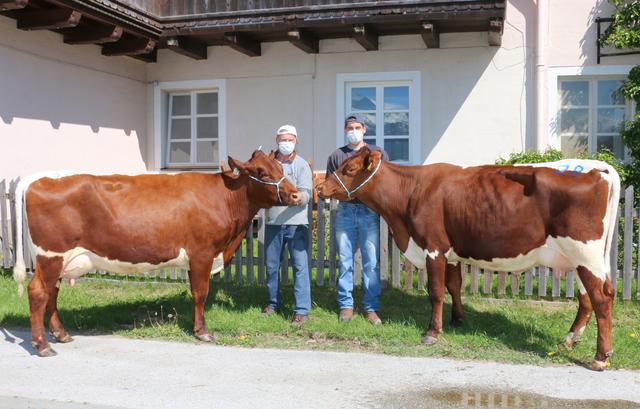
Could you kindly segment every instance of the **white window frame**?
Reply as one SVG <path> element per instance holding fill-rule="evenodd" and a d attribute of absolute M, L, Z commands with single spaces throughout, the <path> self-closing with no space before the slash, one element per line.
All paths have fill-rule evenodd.
<path fill-rule="evenodd" d="M 629 65 L 619 66 L 614 66 L 562 67 L 552 68 L 548 70 L 549 91 L 548 98 L 548 133 L 549 135 L 548 146 L 560 150 L 561 148 L 561 125 L 560 121 L 561 109 L 560 93 L 559 92 L 561 81 L 578 81 L 582 80 L 589 81 L 593 80 L 624 79 L 627 77 L 629 72 L 634 66 Z M 595 140 L 597 133 L 597 115 L 592 111 L 597 108 L 597 100 L 594 104 L 590 104 L 589 109 L 589 131 L 588 144 L 589 153 L 593 153 L 596 147 Z M 626 118 L 631 118 L 634 108 L 633 103 L 627 103 L 627 114 Z M 590 98 L 595 94 L 591 94 L 595 85 L 590 82 Z M 625 146 L 625 160 L 629 159 L 628 149 Z"/>
<path fill-rule="evenodd" d="M 346 110 L 348 97 L 347 88 L 354 83 L 360 83 L 364 86 L 408 85 L 409 89 L 409 162 L 397 161 L 395 163 L 408 164 L 421 164 L 423 160 L 421 146 L 422 139 L 421 124 L 421 80 L 419 71 L 407 71 L 405 72 L 382 72 L 360 73 L 349 73 L 337 74 L 336 83 L 336 94 L 337 98 L 336 109 L 336 147 L 345 146 L 344 131 L 344 118 L 352 112 Z M 376 128 L 383 131 L 384 118 L 377 115 L 377 121 Z M 388 136 L 387 139 L 404 139 L 406 136 Z M 383 142 L 384 135 L 376 135 L 377 140 Z M 378 96 L 378 101 L 383 100 Z M 380 148 L 385 148 L 382 143 Z"/>
<path fill-rule="evenodd" d="M 218 92 L 218 146 L 219 160 L 225 159 L 227 155 L 226 139 L 226 85 L 225 80 L 196 80 L 194 81 L 182 81 L 156 82 L 154 86 L 154 166 L 156 170 L 164 170 L 173 171 L 182 169 L 189 170 L 219 170 L 219 163 L 204 166 L 191 164 L 173 164 L 168 168 L 168 127 L 171 101 L 170 94 L 191 94 L 192 98 L 199 93 L 206 92 Z M 191 158 L 194 159 L 195 149 L 192 141 L 191 146 Z M 193 117 L 191 126 L 193 131 L 195 117 L 203 115 L 197 115 Z M 191 110 L 193 115 L 195 107 L 192 99 Z"/>

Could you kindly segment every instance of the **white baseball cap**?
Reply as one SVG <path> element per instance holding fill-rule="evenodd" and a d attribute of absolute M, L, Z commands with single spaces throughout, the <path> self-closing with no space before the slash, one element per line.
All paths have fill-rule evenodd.
<path fill-rule="evenodd" d="M 284 134 L 289 134 L 294 135 L 297 139 L 297 132 L 296 128 L 292 125 L 291 125 L 285 124 L 287 125 L 282 125 L 277 131 L 276 136 Z"/>

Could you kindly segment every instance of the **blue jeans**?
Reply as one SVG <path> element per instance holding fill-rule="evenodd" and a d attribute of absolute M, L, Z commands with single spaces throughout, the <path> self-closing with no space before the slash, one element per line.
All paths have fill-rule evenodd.
<path fill-rule="evenodd" d="M 291 258 L 294 275 L 295 314 L 308 315 L 311 306 L 310 283 L 310 278 L 308 264 L 308 225 L 266 225 L 265 234 L 265 243 L 267 278 L 266 283 L 269 297 L 268 306 L 278 310 L 281 303 L 281 298 L 279 288 L 279 270 L 284 244 L 287 244 Z"/>
<path fill-rule="evenodd" d="M 381 292 L 379 263 L 380 253 L 380 243 L 379 230 L 380 222 L 379 215 L 363 204 L 353 204 L 346 202 L 340 202 L 336 214 L 336 243 L 339 256 L 339 273 L 337 295 L 337 301 L 340 308 L 353 308 L 354 266 L 353 262 L 358 240 L 360 244 L 363 265 L 363 305 L 365 312 L 378 311 L 380 307 L 379 297 Z"/>

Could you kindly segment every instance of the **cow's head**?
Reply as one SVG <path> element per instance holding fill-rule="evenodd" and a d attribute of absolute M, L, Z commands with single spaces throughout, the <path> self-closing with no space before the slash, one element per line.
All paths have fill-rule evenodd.
<path fill-rule="evenodd" d="M 243 163 L 236 160 L 229 156 L 228 163 L 235 175 L 246 176 L 249 189 L 249 194 L 252 202 L 264 208 L 270 207 L 276 205 L 297 205 L 301 203 L 301 196 L 297 189 L 284 177 L 282 165 L 275 158 L 275 151 L 268 155 L 260 150 L 255 150 L 249 161 Z"/>
<path fill-rule="evenodd" d="M 343 201 L 348 201 L 358 197 L 358 195 L 374 187 L 375 183 L 373 177 L 378 170 L 382 160 L 382 152 L 378 151 L 373 151 L 365 146 L 357 153 L 342 163 L 342 164 L 332 175 L 326 175 L 325 181 L 317 186 L 316 189 L 319 195 L 326 198 L 334 198 Z"/>

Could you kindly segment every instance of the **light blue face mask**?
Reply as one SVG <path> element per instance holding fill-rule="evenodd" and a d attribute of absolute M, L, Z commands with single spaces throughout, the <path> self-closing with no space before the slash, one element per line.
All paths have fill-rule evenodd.
<path fill-rule="evenodd" d="M 288 141 L 278 142 L 278 149 L 281 154 L 285 156 L 287 156 L 294 152 L 295 146 L 295 142 Z"/>

